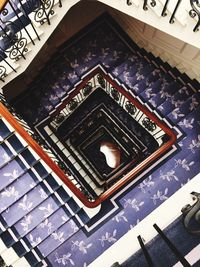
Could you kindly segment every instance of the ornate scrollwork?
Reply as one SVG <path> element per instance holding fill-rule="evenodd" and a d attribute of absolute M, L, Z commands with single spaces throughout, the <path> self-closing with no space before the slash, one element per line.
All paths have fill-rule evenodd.
<path fill-rule="evenodd" d="M 4 82 L 4 78 L 7 76 L 6 72 L 6 68 L 4 66 L 0 66 L 0 80 Z"/>
<path fill-rule="evenodd" d="M 65 118 L 64 114 L 61 113 L 57 115 L 54 120 L 56 124 L 59 124 L 63 122 Z"/>
<path fill-rule="evenodd" d="M 10 21 L 6 18 L 8 14 L 8 9 L 4 8 L 1 13 L 0 24 L 0 38 L 1 36 L 0 44 L 1 50 L 6 53 L 9 58 L 13 60 L 20 60 L 18 59 L 22 57 L 25 58 L 24 53 L 28 51 L 27 46 L 27 40 L 26 38 L 22 36 L 22 32 L 20 26 L 15 22 Z"/>
<path fill-rule="evenodd" d="M 142 122 L 143 126 L 149 131 L 153 132 L 156 128 L 157 127 L 155 123 L 151 121 L 148 117 L 145 117 Z"/>
<path fill-rule="evenodd" d="M 38 8 L 33 12 L 35 12 L 35 16 L 34 17 L 35 21 L 41 24 L 42 25 L 46 22 L 48 22 L 49 26 L 50 24 L 50 16 L 54 14 L 53 5 L 54 7 L 54 0 L 40 0 L 40 4 Z"/>
<path fill-rule="evenodd" d="M 151 0 L 150 5 L 153 7 L 157 6 L 156 5 L 156 1 L 155 0 Z"/>
<path fill-rule="evenodd" d="M 127 5 L 130 6 L 132 5 L 132 0 L 127 0 Z"/>
<path fill-rule="evenodd" d="M 85 96 L 89 95 L 92 90 L 92 83 L 90 82 L 88 82 L 83 89 L 83 95 Z"/>
<path fill-rule="evenodd" d="M 101 76 L 103 75 L 98 74 L 97 78 L 99 83 L 103 89 L 104 88 L 106 87 L 106 83 L 103 77 Z"/>
<path fill-rule="evenodd" d="M 56 163 L 63 172 L 68 175 L 71 175 L 71 173 L 69 169 L 68 167 L 67 169 L 67 167 L 64 162 L 63 162 L 59 160 L 56 162 Z"/>
<path fill-rule="evenodd" d="M 111 94 L 113 98 L 117 101 L 119 101 L 120 97 L 120 92 L 119 94 L 118 90 L 116 90 L 113 86 L 111 89 Z"/>
<path fill-rule="evenodd" d="M 18 40 L 17 40 L 11 49 L 6 50 L 6 52 L 9 52 L 9 58 L 17 61 L 22 57 L 24 57 L 24 52 L 25 54 L 28 50 L 27 45 L 27 40 L 26 38 L 22 38 Z"/>
<path fill-rule="evenodd" d="M 78 105 L 77 100 L 76 99 L 72 99 L 69 103 L 68 106 L 71 111 L 75 109 Z"/>
<path fill-rule="evenodd" d="M 198 21 L 193 30 L 195 32 L 199 30 L 200 22 L 200 1 L 198 0 L 190 0 L 190 3 L 192 8 L 189 12 L 189 15 L 193 18 L 197 16 L 198 16 Z"/>
<path fill-rule="evenodd" d="M 38 134 L 34 133 L 32 133 L 31 136 L 41 147 L 45 149 L 49 149 L 49 148 L 45 142 Z"/>
<path fill-rule="evenodd" d="M 80 189 L 80 190 L 87 198 L 90 202 L 94 201 L 94 197 L 83 187 L 85 186 L 81 186 Z"/>
<path fill-rule="evenodd" d="M 127 101 L 125 105 L 125 107 L 129 114 L 134 115 L 136 113 L 137 109 L 130 101 Z"/>
<path fill-rule="evenodd" d="M 144 0 L 143 6 L 143 10 L 146 10 L 144 11 L 148 10 L 148 0 Z M 150 3 L 151 6 L 154 7 L 156 6 L 156 0 L 151 0 Z"/>

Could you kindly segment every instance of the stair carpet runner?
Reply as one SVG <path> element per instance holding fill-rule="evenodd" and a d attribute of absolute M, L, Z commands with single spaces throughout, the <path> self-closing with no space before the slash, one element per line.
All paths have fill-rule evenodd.
<path fill-rule="evenodd" d="M 184 227 L 182 221 L 182 215 L 173 222 L 162 231 L 165 235 L 176 248 L 180 252 L 181 256 L 185 257 L 186 260 L 192 264 L 190 265 L 184 265 L 187 266 L 192 266 L 196 267 L 200 266 L 199 247 L 199 237 L 197 234 L 196 236 L 189 233 L 187 231 Z M 162 239 L 160 235 L 158 235 L 145 245 L 145 247 L 148 252 L 152 262 L 152 266 L 158 267 L 161 266 L 172 266 L 176 267 L 181 266 L 185 266 L 179 262 L 179 260 L 172 249 L 168 247 L 168 244 Z M 145 258 L 143 251 L 141 249 L 133 255 L 126 261 L 122 265 L 118 265 L 118 267 L 130 267 L 141 266 L 146 267 L 150 266 L 150 265 Z"/>
<path fill-rule="evenodd" d="M 78 205 L 69 189 L 64 186 L 62 181 L 58 178 L 27 144 L 15 131 L 9 123 L 2 117 L 0 121 L 0 132 L 1 144 L 0 149 L 1 153 L 0 164 L 1 171 L 0 194 L 0 207 L 1 213 L 0 222 L 0 232 L 1 240 L 5 243 L 7 248 L 12 246 L 14 250 L 18 251 L 18 255 L 22 256 L 32 248 L 40 244 L 40 252 L 44 254 L 48 247 L 48 254 L 51 248 L 52 252 L 58 244 L 68 238 L 79 230 L 89 219 L 82 207 Z M 50 245 L 49 240 L 54 236 L 55 243 Z M 4 255 L 5 250 L 1 248 L 1 255 Z M 61 234 L 64 229 L 68 236 Z M 39 232 L 40 234 L 40 239 L 36 239 Z"/>
<path fill-rule="evenodd" d="M 5 120 L 1 118 L 0 134 L 1 138 L 1 177 L 0 186 L 1 228 L 0 237 L 4 244 L 4 248 L 0 253 L 4 259 L 8 259 L 8 251 L 11 246 L 19 258 L 9 259 L 9 264 L 19 267 L 25 258 L 28 266 L 64 266 L 64 265 L 85 267 L 141 220 L 179 189 L 185 183 L 199 172 L 200 124 L 199 116 L 200 112 L 200 98 L 199 85 L 196 81 L 192 81 L 185 75 L 180 74 L 177 69 L 173 68 L 139 47 L 130 40 L 109 16 L 104 15 L 83 30 L 69 42 L 63 45 L 53 59 L 48 64 L 37 81 L 32 84 L 30 89 L 13 102 L 16 109 L 32 127 L 36 126 L 56 109 L 80 81 L 81 77 L 98 64 L 102 64 L 115 79 L 129 88 L 130 95 L 133 91 L 140 98 L 146 101 L 151 108 L 152 112 L 157 111 L 161 117 L 168 119 L 179 128 L 183 135 L 181 139 L 177 141 L 180 148 L 178 152 L 160 166 L 146 175 L 144 180 L 133 186 L 119 198 L 120 209 L 106 221 L 102 221 L 95 230 L 85 233 L 85 227 L 91 220 L 80 205 L 76 203 L 73 196 L 63 184 L 35 154 L 13 130 Z"/>

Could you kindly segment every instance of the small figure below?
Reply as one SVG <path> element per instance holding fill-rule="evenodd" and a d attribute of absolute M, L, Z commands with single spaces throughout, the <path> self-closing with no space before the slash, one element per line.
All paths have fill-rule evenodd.
<path fill-rule="evenodd" d="M 109 142 L 103 141 L 100 146 L 100 150 L 104 155 L 105 156 L 107 165 L 111 168 L 116 168 L 120 165 L 121 159 L 120 150 L 117 146 L 116 144 Z"/>

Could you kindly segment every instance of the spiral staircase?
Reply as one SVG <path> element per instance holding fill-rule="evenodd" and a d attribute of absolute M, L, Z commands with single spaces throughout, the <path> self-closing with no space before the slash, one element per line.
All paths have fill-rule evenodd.
<path fill-rule="evenodd" d="M 77 1 L 19 1 L 15 4 L 11 0 L 3 8 L 1 15 L 2 44 L 1 49 L 1 75 L 2 89 L 0 109 L 1 116 L 0 127 L 0 170 L 1 174 L 0 189 L 0 254 L 6 266 L 89 266 L 93 267 L 110 266 L 115 261 L 123 262 L 135 252 L 139 250 L 139 245 L 130 245 L 138 235 L 147 235 L 145 242 L 150 240 L 157 234 L 150 229 L 148 235 L 143 229 L 156 223 L 164 228 L 180 215 L 180 209 L 188 200 L 187 194 L 194 190 L 199 180 L 199 132 L 200 96 L 198 75 L 192 79 L 186 74 L 138 46 L 108 14 L 104 14 L 79 31 L 66 41 L 64 37 L 53 47 L 48 39 L 67 12 Z M 199 47 L 199 1 L 191 1 L 184 6 L 183 1 L 133 1 L 113 1 L 112 7 L 139 19 L 151 21 L 151 25 L 170 33 L 174 36 L 192 45 Z M 122 150 L 122 164 L 113 174 L 93 148 L 102 139 L 118 145 Z M 159 215 L 174 208 L 167 218 L 161 219 Z M 121 253 L 117 256 L 115 252 L 125 246 L 127 247 L 126 253 Z M 188 242 L 188 247 L 193 248 L 197 243 Z M 20 80 L 21 88 L 13 90 Z M 100 1 L 109 6 L 112 1 Z M 162 23 L 154 25 L 159 18 Z M 170 264 L 175 264 L 178 260 L 174 259 Z"/>

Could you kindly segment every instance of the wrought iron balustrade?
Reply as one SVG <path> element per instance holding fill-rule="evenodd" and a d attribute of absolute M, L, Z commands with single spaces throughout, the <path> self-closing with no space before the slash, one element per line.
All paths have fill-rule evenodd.
<path fill-rule="evenodd" d="M 54 10 L 55 0 L 9 0 L 0 12 L 0 80 L 4 82 L 7 75 L 12 71 L 17 72 L 15 68 L 13 63 L 21 59 L 26 59 L 26 54 L 29 50 L 28 45 L 30 42 L 34 46 L 36 39 L 40 41 L 40 37 L 39 32 L 36 26 L 37 24 L 41 25 L 45 24 L 49 25 L 51 24 L 50 17 L 54 14 Z M 62 0 L 59 0 L 58 3 L 59 7 L 62 7 Z"/>
<path fill-rule="evenodd" d="M 199 30 L 200 22 L 200 1 L 198 0 L 190 0 L 190 3 L 192 8 L 189 13 L 189 15 L 193 18 L 197 16 L 198 18 L 198 20 L 193 30 L 195 32 Z"/>
<path fill-rule="evenodd" d="M 66 166 L 55 154 L 51 149 L 39 135 L 34 131 L 33 130 L 21 116 L 16 112 L 15 108 L 10 105 L 2 94 L 0 94 L 0 103 L 2 103 L 12 115 L 14 118 L 22 127 L 40 146 L 55 163 L 66 173 L 68 173 L 68 170 Z"/>
<path fill-rule="evenodd" d="M 170 13 L 171 13 L 171 15 L 169 19 L 169 23 L 172 24 L 175 22 L 175 18 L 178 10 L 179 9 L 181 4 L 184 1 L 180 0 L 175 1 L 172 3 L 175 3 L 175 7 L 174 7 L 173 11 L 169 12 L 167 12 L 168 7 L 170 2 L 170 0 L 165 0 L 165 2 L 163 4 L 162 12 L 160 13 L 161 17 L 165 17 Z M 197 17 L 197 22 L 194 28 L 193 29 L 194 32 L 198 31 L 200 26 L 200 1 L 198 0 L 190 0 L 190 3 L 191 9 L 189 12 L 190 17 L 194 18 Z M 147 11 L 149 8 L 150 7 L 154 8 L 155 6 L 156 8 L 158 2 L 156 0 L 144 0 L 143 3 L 143 10 Z M 127 0 L 126 3 L 128 6 L 132 6 L 133 2 L 132 0 Z"/>

